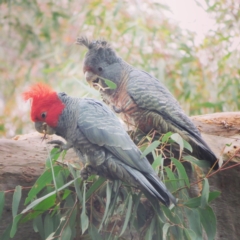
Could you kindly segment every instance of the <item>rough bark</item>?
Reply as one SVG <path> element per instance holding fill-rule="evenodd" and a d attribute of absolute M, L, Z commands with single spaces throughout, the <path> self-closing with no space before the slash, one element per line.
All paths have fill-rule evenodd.
<path fill-rule="evenodd" d="M 42 135 L 36 132 L 27 135 L 17 136 L 12 139 L 0 139 L 0 191 L 9 191 L 6 195 L 5 204 L 2 219 L 0 219 L 0 237 L 12 220 L 12 211 L 11 213 L 13 191 L 8 190 L 14 190 L 17 185 L 23 186 L 22 197 L 22 201 L 20 202 L 19 213 L 24 209 L 24 202 L 30 187 L 34 184 L 37 178 L 41 175 L 44 170 L 45 162 L 52 147 L 46 144 L 46 141 L 42 141 Z M 16 240 L 35 240 L 41 239 L 38 233 L 33 232 L 32 222 L 29 222 L 22 225 L 13 239 Z M 78 159 L 72 150 L 67 151 L 66 159 L 72 161 Z M 60 139 L 56 136 L 50 136 L 47 140 Z"/>
<path fill-rule="evenodd" d="M 18 184 L 24 187 L 22 199 L 25 199 L 28 191 L 27 187 L 31 187 L 37 178 L 44 170 L 44 163 L 47 158 L 51 148 L 46 142 L 41 140 L 42 136 L 35 132 L 30 134 L 21 136 L 17 136 L 13 139 L 0 139 L 0 191 L 6 191 L 14 189 Z M 210 184 L 212 190 L 218 190 L 222 192 L 221 196 L 215 201 L 213 205 L 217 218 L 217 240 L 239 239 L 240 233 L 240 223 L 238 219 L 240 212 L 239 204 L 240 194 L 239 188 L 240 184 L 240 175 L 239 177 L 240 166 L 236 166 L 227 170 L 221 171 L 209 178 Z M 233 113 L 219 113 L 192 117 L 193 121 L 202 133 L 203 137 L 221 161 L 225 161 L 234 156 L 227 166 L 232 166 L 240 161 L 240 155 L 233 156 L 240 148 L 240 112 Z M 0 236 L 12 220 L 11 205 L 13 192 L 9 191 L 6 195 L 7 196 L 4 208 L 3 216 L 0 222 Z M 34 232 L 31 223 L 22 225 L 14 238 L 15 240 L 36 239 L 40 239 L 38 234 Z M 77 160 L 75 153 L 69 150 L 66 156 L 66 160 L 71 161 Z M 59 138 L 52 135 L 49 139 L 50 140 Z M 24 207 L 22 201 L 20 207 L 20 212 Z"/>

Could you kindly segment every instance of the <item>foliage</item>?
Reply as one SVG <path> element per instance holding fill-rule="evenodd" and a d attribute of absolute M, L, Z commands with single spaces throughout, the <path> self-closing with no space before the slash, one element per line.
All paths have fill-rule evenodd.
<path fill-rule="evenodd" d="M 23 0 L 0 1 L 1 16 L 0 21 L 1 36 L 0 53 L 0 116 L 0 133 L 8 137 L 27 132 L 31 129 L 28 115 L 28 107 L 22 102 L 20 94 L 31 82 L 44 81 L 49 83 L 58 91 L 63 91 L 76 96 L 98 96 L 97 92 L 86 85 L 82 71 L 82 61 L 86 50 L 82 47 L 75 45 L 76 38 L 81 35 L 85 35 L 91 38 L 104 38 L 112 43 L 119 55 L 132 65 L 150 72 L 164 82 L 188 114 L 202 114 L 217 111 L 233 111 L 239 109 L 239 56 L 239 28 L 238 24 L 240 15 L 237 1 L 206 0 L 203 6 L 204 1 L 197 0 L 215 21 L 215 28 L 210 30 L 200 44 L 195 43 L 195 33 L 181 28 L 178 24 L 170 20 L 166 14 L 171 10 L 160 1 L 147 0 L 140 4 L 134 1 L 104 0 L 77 1 Z"/>
<path fill-rule="evenodd" d="M 130 239 L 130 236 L 134 236 L 138 239 L 175 239 L 198 240 L 203 239 L 203 232 L 207 235 L 208 239 L 214 239 L 216 232 L 216 217 L 209 203 L 219 196 L 220 192 L 210 192 L 207 178 L 200 179 L 197 183 L 190 183 L 191 178 L 187 174 L 184 161 L 179 161 L 172 155 L 170 164 L 165 163 L 165 150 L 172 144 L 178 144 L 181 153 L 186 148 L 191 150 L 188 144 L 183 144 L 183 139 L 175 134 L 168 133 L 153 142 L 154 135 L 149 135 L 141 139 L 139 147 L 143 150 L 143 155 L 153 154 L 154 160 L 152 166 L 161 176 L 169 190 L 174 194 L 178 201 L 176 206 L 172 205 L 168 208 L 162 205 L 151 196 L 131 187 L 119 181 L 110 182 L 102 177 L 91 175 L 86 182 L 80 178 L 79 163 L 69 163 L 62 160 L 56 148 L 52 150 L 49 157 L 46 161 L 45 170 L 30 190 L 25 201 L 26 208 L 19 213 L 18 208 L 21 197 L 22 186 L 17 186 L 14 192 L 12 204 L 13 221 L 0 238 L 6 240 L 15 236 L 20 225 L 32 220 L 34 231 L 39 233 L 42 239 L 76 239 Z M 202 186 L 197 197 L 190 197 L 193 186 L 201 182 Z M 4 197 L 7 192 L 0 192 L 0 214 L 4 204 Z M 193 160 L 195 167 L 204 165 L 204 161 Z M 191 156 L 186 156 L 186 160 L 191 160 Z"/>

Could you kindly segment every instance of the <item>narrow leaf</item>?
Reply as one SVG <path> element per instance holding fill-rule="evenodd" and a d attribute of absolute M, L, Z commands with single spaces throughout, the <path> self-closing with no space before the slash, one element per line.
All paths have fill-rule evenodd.
<path fill-rule="evenodd" d="M 112 81 L 108 79 L 102 78 L 104 77 L 98 77 L 101 78 L 103 81 L 104 79 L 105 84 L 111 89 L 116 89 L 117 87 L 117 85 Z"/>
<path fill-rule="evenodd" d="M 174 133 L 169 137 L 180 146 L 180 150 L 182 151 L 184 147 L 184 145 L 182 137 L 177 133 Z"/>
<path fill-rule="evenodd" d="M 5 193 L 4 192 L 0 192 L 0 220 L 1 218 L 4 207 L 5 201 Z"/>
<path fill-rule="evenodd" d="M 1 240 L 9 240 L 10 238 L 10 232 L 12 227 L 12 223 L 9 225 L 8 226 L 4 231 L 2 235 L 0 237 Z"/>
<path fill-rule="evenodd" d="M 102 220 L 101 224 L 99 228 L 99 231 L 102 229 L 104 222 L 108 214 L 108 212 L 111 200 L 111 192 L 112 194 L 110 186 L 109 181 L 107 181 L 106 196 L 106 205 L 104 215 L 102 219 Z"/>
<path fill-rule="evenodd" d="M 209 193 L 209 197 L 208 202 L 210 202 L 217 198 L 221 193 L 222 192 L 217 191 L 213 191 Z"/>
<path fill-rule="evenodd" d="M 163 234 L 163 240 L 166 240 L 167 239 L 167 235 L 169 228 L 170 227 L 172 226 L 168 223 L 165 223 L 162 230 Z"/>
<path fill-rule="evenodd" d="M 31 189 L 28 194 L 28 196 L 25 201 L 24 205 L 28 204 L 33 198 L 35 198 L 38 193 L 48 184 L 53 180 L 52 174 L 50 169 L 47 169 L 37 180 L 33 187 Z M 62 169 L 62 167 L 60 166 L 54 166 L 53 169 L 55 175 L 57 175 Z"/>
<path fill-rule="evenodd" d="M 145 239 L 152 239 L 153 237 L 153 235 L 155 231 L 156 222 L 156 218 L 154 216 L 151 221 L 151 222 L 150 226 L 149 226 L 145 236 Z"/>
<path fill-rule="evenodd" d="M 165 134 L 164 135 L 161 140 L 163 143 L 167 142 L 169 138 L 170 138 L 173 133 L 171 132 L 169 132 Z"/>
<path fill-rule="evenodd" d="M 195 235 L 195 240 L 202 240 L 202 233 L 203 235 L 202 227 L 200 221 L 200 217 L 199 213 L 197 209 L 190 209 L 186 208 L 185 211 L 187 220 L 188 220 L 189 225 L 190 229 L 194 232 L 196 236 Z"/>
<path fill-rule="evenodd" d="M 183 155 L 183 159 L 200 167 L 206 168 L 210 167 L 210 163 L 207 161 L 203 160 L 199 160 L 192 156 L 188 155 Z"/>
<path fill-rule="evenodd" d="M 27 206 L 21 213 L 23 214 L 25 213 L 37 205 L 44 200 L 53 195 L 56 194 L 56 191 L 54 191 L 50 193 L 38 199 L 37 199 Z M 60 191 L 64 189 L 73 183 L 76 180 L 73 180 L 69 182 L 57 190 Z"/>
<path fill-rule="evenodd" d="M 71 238 L 72 232 L 72 230 L 68 224 L 63 231 L 61 238 L 61 240 L 69 240 L 73 238 Z M 83 235 L 83 232 L 82 233 Z"/>
<path fill-rule="evenodd" d="M 184 148 L 191 152 L 191 154 L 193 150 L 191 145 L 185 140 L 183 139 Z"/>
<path fill-rule="evenodd" d="M 46 166 L 46 168 L 51 168 L 51 163 L 54 163 L 59 157 L 61 153 L 60 153 L 58 148 L 53 148 L 50 153 L 50 155 L 47 159 L 45 164 Z"/>
<path fill-rule="evenodd" d="M 180 178 L 184 179 L 187 186 L 190 187 L 190 185 L 188 177 L 186 171 L 181 162 L 176 159 L 171 157 L 171 161 L 175 164 L 176 167 Z"/>
<path fill-rule="evenodd" d="M 43 240 L 44 238 L 44 229 L 43 225 L 42 216 L 38 216 L 34 219 L 33 220 L 33 227 L 35 232 L 39 232 L 40 235 Z"/>
<path fill-rule="evenodd" d="M 150 153 L 154 150 L 159 146 L 161 142 L 159 141 L 155 141 L 151 143 L 143 152 L 141 156 L 142 157 L 143 157 Z"/>
<path fill-rule="evenodd" d="M 46 240 L 50 240 L 55 239 L 54 234 L 55 236 L 55 232 L 52 232 L 46 239 Z"/>
<path fill-rule="evenodd" d="M 162 155 L 160 155 L 155 158 L 153 163 L 152 164 L 153 169 L 154 169 L 156 172 L 161 165 L 162 161 Z"/>
<path fill-rule="evenodd" d="M 81 225 L 82 233 L 83 235 L 84 233 L 87 229 L 89 224 L 89 220 L 87 215 L 86 214 L 86 201 L 85 203 L 86 199 L 86 182 L 84 182 L 83 200 L 82 205 L 81 221 Z"/>
<path fill-rule="evenodd" d="M 22 216 L 22 214 L 18 214 L 20 215 L 16 215 L 13 220 L 12 228 L 11 229 L 10 236 L 12 239 L 15 235 L 17 231 L 18 224 Z"/>
<path fill-rule="evenodd" d="M 186 206 L 190 208 L 198 208 L 201 204 L 201 195 L 200 197 L 192 198 L 187 201 L 188 202 L 182 203 Z M 208 203 L 212 201 L 220 195 L 220 192 L 218 191 L 214 191 L 209 193 Z"/>
<path fill-rule="evenodd" d="M 14 219 L 17 214 L 18 209 L 22 194 L 22 188 L 21 186 L 17 186 L 15 189 L 13 196 L 12 209 L 12 215 Z"/>
<path fill-rule="evenodd" d="M 45 199 L 35 206 L 33 207 L 34 211 L 43 212 L 47 210 L 53 206 L 55 205 L 56 201 L 56 193 L 52 195 Z"/>
<path fill-rule="evenodd" d="M 52 235 L 53 229 L 53 221 L 50 215 L 51 214 L 47 214 L 44 219 L 44 231 L 45 239 L 46 239 L 48 238 L 51 233 Z"/>
<path fill-rule="evenodd" d="M 122 230 L 119 236 L 121 236 L 125 231 L 127 227 L 129 220 L 131 216 L 132 208 L 133 201 L 132 200 L 132 196 L 130 195 L 128 203 L 127 211 L 125 217 L 125 219 Z"/>
<path fill-rule="evenodd" d="M 97 181 L 95 181 L 91 187 L 89 189 L 86 194 L 86 200 L 88 200 L 92 194 L 96 191 L 105 183 L 106 179 L 102 177 L 99 177 Z"/>
<path fill-rule="evenodd" d="M 184 229 L 184 234 L 186 238 L 186 240 L 195 240 L 196 239 L 196 235 L 195 232 L 190 229 L 184 228 L 183 231 Z"/>
<path fill-rule="evenodd" d="M 200 215 L 201 223 L 208 237 L 208 239 L 212 240 L 215 239 L 216 231 L 216 217 L 211 207 L 209 206 L 208 205 L 205 209 L 199 208 L 198 209 Z"/>
<path fill-rule="evenodd" d="M 83 197 L 80 187 L 80 183 L 82 183 L 82 179 L 75 179 L 74 184 L 75 189 L 79 200 L 82 204 L 83 201 Z"/>
<path fill-rule="evenodd" d="M 178 189 L 177 185 L 177 181 L 178 181 L 175 176 L 174 174 L 169 167 L 166 167 L 164 168 L 166 172 L 169 179 L 169 181 L 171 184 L 173 189 L 171 190 L 176 191 Z"/>
<path fill-rule="evenodd" d="M 168 207 L 162 206 L 161 205 L 162 210 L 164 213 L 165 216 L 167 216 L 165 217 L 169 219 L 169 221 L 175 224 L 181 224 L 181 221 L 178 216 L 173 213 Z"/>
<path fill-rule="evenodd" d="M 91 224 L 88 230 L 89 234 L 91 237 L 91 239 L 102 240 L 103 240 L 103 238 L 100 233 L 99 233 L 97 228 L 92 224 Z"/>
<path fill-rule="evenodd" d="M 206 208 L 204 207 L 208 204 L 209 194 L 209 185 L 208 180 L 209 179 L 205 178 L 203 180 L 203 186 L 201 198 L 201 207 L 204 208 Z"/>

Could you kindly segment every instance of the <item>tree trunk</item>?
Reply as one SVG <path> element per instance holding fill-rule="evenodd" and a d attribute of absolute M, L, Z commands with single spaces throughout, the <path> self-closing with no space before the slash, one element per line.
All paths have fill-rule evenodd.
<path fill-rule="evenodd" d="M 7 227 L 12 221 L 12 217 L 11 208 L 13 191 L 8 191 L 13 189 L 18 185 L 23 186 L 23 193 L 22 200 L 26 198 L 29 189 L 44 170 L 44 164 L 52 147 L 46 144 L 46 141 L 41 141 L 42 135 L 35 132 L 30 134 L 21 136 L 17 136 L 11 140 L 7 139 L 0 139 L 0 191 L 7 191 L 6 196 L 2 219 L 0 221 L 0 236 Z M 238 191 L 240 184 L 239 165 L 225 170 L 221 170 L 209 178 L 211 190 L 218 190 L 222 192 L 221 196 L 213 202 L 213 206 L 217 219 L 217 240 L 239 239 L 240 233 L 240 223 L 238 219 L 240 215 L 239 201 L 240 197 L 240 191 Z M 240 161 L 240 155 L 235 154 L 240 148 L 240 112 L 232 112 L 230 113 L 219 113 L 192 117 L 192 120 L 202 133 L 203 137 L 220 160 L 224 162 L 231 158 L 231 162 L 228 162 L 227 167 L 233 166 Z M 20 227 L 16 235 L 13 239 L 17 240 L 34 239 L 40 239 L 39 235 L 33 231 L 32 224 L 28 223 Z M 68 151 L 65 159 L 68 161 L 78 161 L 74 151 Z M 48 136 L 48 140 L 59 139 L 57 136 Z M 19 212 L 25 208 L 21 200 Z"/>

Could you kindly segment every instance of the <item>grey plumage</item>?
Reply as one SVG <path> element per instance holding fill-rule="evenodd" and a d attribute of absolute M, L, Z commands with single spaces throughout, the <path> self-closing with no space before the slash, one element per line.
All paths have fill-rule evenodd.
<path fill-rule="evenodd" d="M 200 159 L 207 160 L 216 170 L 218 167 L 217 158 L 202 138 L 198 130 L 183 111 L 176 100 L 164 85 L 157 79 L 152 76 L 148 73 L 137 69 L 127 63 L 120 58 L 106 41 L 101 40 L 91 41 L 86 38 L 78 38 L 77 43 L 88 48 L 84 61 L 83 70 L 85 74 L 86 78 L 90 85 L 100 90 L 104 101 L 111 106 L 116 113 L 120 113 L 121 117 L 130 128 L 143 130 L 146 134 L 153 129 L 158 131 L 161 135 L 170 131 L 179 133 L 186 141 L 189 141 L 193 148 L 193 155 Z M 117 89 L 108 89 L 105 83 L 102 79 L 108 79 L 116 83 Z"/>
<path fill-rule="evenodd" d="M 52 129 L 48 127 L 54 133 L 62 137 L 67 141 L 67 145 L 60 145 L 64 149 L 73 148 L 84 163 L 91 167 L 94 172 L 110 179 L 119 179 L 143 190 L 146 191 L 167 206 L 172 202 L 176 203 L 175 199 L 158 177 L 145 157 L 141 157 L 141 152 L 133 142 L 122 126 L 119 120 L 111 110 L 102 102 L 91 99 L 87 99 L 73 98 L 68 96 L 64 93 L 59 93 L 58 97 L 65 106 L 58 120 L 57 126 Z M 41 123 L 37 122 L 35 128 L 42 133 Z M 52 143 L 60 144 L 59 142 L 53 141 Z"/>

